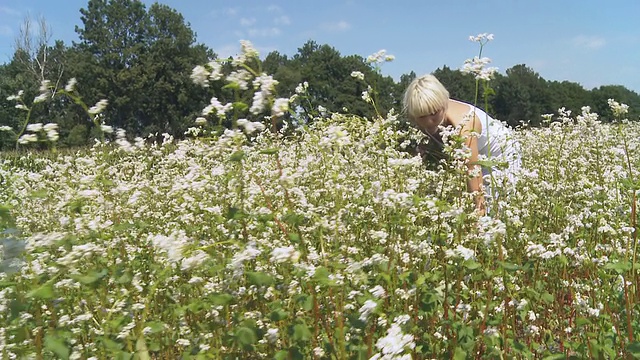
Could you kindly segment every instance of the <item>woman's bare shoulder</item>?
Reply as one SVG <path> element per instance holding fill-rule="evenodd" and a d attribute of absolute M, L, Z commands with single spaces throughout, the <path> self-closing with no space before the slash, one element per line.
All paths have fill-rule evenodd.
<path fill-rule="evenodd" d="M 473 129 L 474 131 L 481 132 L 482 128 L 480 122 L 475 114 L 473 106 L 467 103 L 451 99 L 449 102 L 449 108 L 448 113 L 451 124 L 456 127 L 462 124 L 470 131 Z"/>

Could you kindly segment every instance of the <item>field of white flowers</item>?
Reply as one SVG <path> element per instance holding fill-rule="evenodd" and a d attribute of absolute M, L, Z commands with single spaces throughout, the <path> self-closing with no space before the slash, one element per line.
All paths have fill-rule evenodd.
<path fill-rule="evenodd" d="M 0 201 L 16 222 L 4 234 L 4 273 L 0 275 L 0 351 L 2 358 L 44 357 L 79 358 L 179 358 L 393 358 L 544 357 L 552 354 L 615 358 L 638 350 L 639 320 L 635 196 L 638 186 L 638 124 L 601 124 L 586 110 L 579 116 L 560 115 L 546 128 L 519 131 L 524 167 L 515 192 L 492 204 L 491 216 L 478 217 L 454 170 L 426 170 L 420 158 L 399 149 L 409 138 L 420 137 L 393 117 L 372 121 L 337 114 L 287 138 L 266 131 L 250 142 L 242 131 L 229 131 L 215 141 L 174 141 L 168 136 L 162 144 L 98 145 L 87 151 L 6 158 L 0 166 Z"/>
<path fill-rule="evenodd" d="M 605 125 L 586 106 L 579 115 L 561 109 L 540 128 L 517 130 L 524 162 L 514 190 L 496 176 L 489 215 L 479 216 L 466 189 L 465 153 L 454 135 L 445 150 L 453 160 L 430 168 L 410 150 L 424 138 L 394 113 L 371 120 L 338 113 L 316 118 L 312 124 L 273 133 L 258 122 L 238 119 L 238 128 L 217 136 L 177 141 L 167 134 L 156 143 L 138 139 L 132 143 L 103 124 L 109 142 L 97 142 L 93 148 L 75 151 L 27 152 L 0 155 L 0 168 L 0 359 L 313 359 L 620 358 L 640 355 L 640 295 L 637 253 L 637 210 L 640 125 L 625 120 L 625 105 L 609 101 L 617 118 Z M 203 67 L 194 70 L 194 80 L 211 78 L 211 71 Z M 226 110 L 213 99 L 202 115 Z M 275 99 L 274 114 L 286 107 Z"/>

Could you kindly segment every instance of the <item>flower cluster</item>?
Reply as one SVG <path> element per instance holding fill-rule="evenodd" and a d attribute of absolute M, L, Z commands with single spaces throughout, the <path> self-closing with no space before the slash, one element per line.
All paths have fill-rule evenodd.
<path fill-rule="evenodd" d="M 233 125 L 243 127 L 248 134 L 266 129 L 265 125 L 255 126 L 260 120 L 271 121 L 273 125 L 278 119 L 283 117 L 289 110 L 289 104 L 292 99 L 286 98 L 275 98 L 275 92 L 278 82 L 270 75 L 258 72 L 253 66 L 259 62 L 259 54 L 250 41 L 242 40 L 241 45 L 241 52 L 230 61 L 226 60 L 214 60 L 205 65 L 198 65 L 193 68 L 191 78 L 194 83 L 204 87 L 210 87 L 211 81 L 221 80 L 227 83 L 236 93 L 234 100 L 223 105 L 221 100 L 222 96 L 215 95 L 211 97 L 210 102 L 202 111 L 200 116 L 194 120 L 197 125 L 204 126 L 208 125 L 207 116 L 213 115 L 220 120 L 226 120 L 229 113 L 233 110 Z M 233 68 L 228 74 L 224 74 L 222 64 L 229 63 Z M 206 130 L 191 128 L 190 133 L 195 134 L 206 133 Z M 270 109 L 272 114 L 259 117 Z M 247 117 L 257 117 L 257 121 L 252 121 Z M 250 94 L 251 100 L 245 98 L 246 94 Z M 250 106 L 246 105 L 250 102 Z"/>
<path fill-rule="evenodd" d="M 487 81 L 491 79 L 498 70 L 496 67 L 488 67 L 487 65 L 491 63 L 491 59 L 481 56 L 483 48 L 486 43 L 494 38 L 493 34 L 482 33 L 475 36 L 470 36 L 469 40 L 480 43 L 480 55 L 469 59 L 465 60 L 464 64 L 461 69 L 462 74 L 472 74 L 476 80 L 483 80 Z"/>
<path fill-rule="evenodd" d="M 620 118 L 628 113 L 629 106 L 625 104 L 622 104 L 618 102 L 613 99 L 608 99 L 608 104 L 616 118 Z"/>
<path fill-rule="evenodd" d="M 368 56 L 365 61 L 369 64 L 380 64 L 386 62 L 390 62 L 396 59 L 394 55 L 389 55 L 385 49 L 382 49 L 377 52 Z"/>
<path fill-rule="evenodd" d="M 473 36 L 474 35 L 469 36 L 469 40 L 473 42 L 477 42 L 483 44 L 484 44 L 494 39 L 494 34 L 488 33 L 480 33 L 479 35 Z"/>
<path fill-rule="evenodd" d="M 491 61 L 491 59 L 484 57 L 480 58 L 476 56 L 476 57 L 469 59 L 465 60 L 463 67 L 461 68 L 461 72 L 465 74 L 472 74 L 478 80 L 484 80 L 488 81 L 493 77 L 498 70 L 496 67 L 486 67 Z"/>
<path fill-rule="evenodd" d="M 23 144 L 27 144 L 39 141 L 38 133 L 44 133 L 47 140 L 53 142 L 57 141 L 59 137 L 58 131 L 58 124 L 54 123 L 48 123 L 43 125 L 42 123 L 37 123 L 33 124 L 28 124 L 26 127 L 26 131 L 31 132 L 27 134 L 23 134 L 18 140 L 18 143 Z"/>

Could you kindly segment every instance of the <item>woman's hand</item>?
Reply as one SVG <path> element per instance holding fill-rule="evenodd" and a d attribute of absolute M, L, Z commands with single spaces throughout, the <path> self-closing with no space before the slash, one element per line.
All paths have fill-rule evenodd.
<path fill-rule="evenodd" d="M 475 200 L 476 210 L 476 214 L 481 217 L 487 215 L 486 204 L 485 197 L 481 194 L 480 194 L 476 196 Z"/>

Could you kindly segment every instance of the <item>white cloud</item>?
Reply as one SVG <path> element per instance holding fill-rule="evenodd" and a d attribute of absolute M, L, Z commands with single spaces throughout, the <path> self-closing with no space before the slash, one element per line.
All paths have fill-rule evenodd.
<path fill-rule="evenodd" d="M 263 28 L 259 29 L 257 28 L 249 29 L 248 32 L 249 36 L 254 37 L 273 37 L 277 36 L 281 34 L 281 30 L 279 28 L 273 27 L 271 28 Z"/>
<path fill-rule="evenodd" d="M 218 53 L 218 58 L 225 59 L 229 57 L 234 57 L 238 55 L 241 49 L 239 42 L 232 44 L 226 44 L 219 47 L 214 47 L 213 50 L 217 55 Z M 277 50 L 277 48 L 273 46 L 260 46 L 254 43 L 252 43 L 261 56 L 265 55 L 273 51 Z"/>
<path fill-rule="evenodd" d="M 10 27 L 6 25 L 2 25 L 1 27 L 0 25 L 0 36 L 5 37 L 10 37 L 14 35 L 13 32 L 13 31 Z"/>
<path fill-rule="evenodd" d="M 0 14 L 5 14 L 11 16 L 19 16 L 20 14 L 20 12 L 19 11 L 8 7 L 0 6 Z"/>
<path fill-rule="evenodd" d="M 322 24 L 322 28 L 326 31 L 335 32 L 342 32 L 347 30 L 350 29 L 351 25 L 347 22 L 343 20 L 342 21 L 327 23 Z"/>
<path fill-rule="evenodd" d="M 246 37 L 243 31 L 239 30 L 235 30 L 234 32 L 233 30 L 233 34 L 236 38 L 241 39 L 245 38 Z"/>
<path fill-rule="evenodd" d="M 267 11 L 270 12 L 280 12 L 282 11 L 280 7 L 276 5 L 271 5 L 267 7 Z"/>
<path fill-rule="evenodd" d="M 289 25 L 291 22 L 288 16 L 284 15 L 283 15 L 274 19 L 275 24 L 278 25 Z"/>
<path fill-rule="evenodd" d="M 225 9 L 224 9 L 223 13 L 228 16 L 233 16 L 237 15 L 238 11 L 238 9 L 236 8 L 227 8 Z"/>
<path fill-rule="evenodd" d="M 606 44 L 606 40 L 602 37 L 598 36 L 592 36 L 580 35 L 573 38 L 573 42 L 574 46 L 582 48 L 593 49 L 597 49 L 602 47 Z"/>
<path fill-rule="evenodd" d="M 218 57 L 223 59 L 232 56 L 236 55 L 239 51 L 239 45 L 237 44 L 226 44 L 219 47 L 214 47 L 213 50 L 217 55 L 218 53 Z"/>
<path fill-rule="evenodd" d="M 254 18 L 241 18 L 240 21 L 240 25 L 246 27 L 250 26 L 256 23 L 256 19 Z"/>

